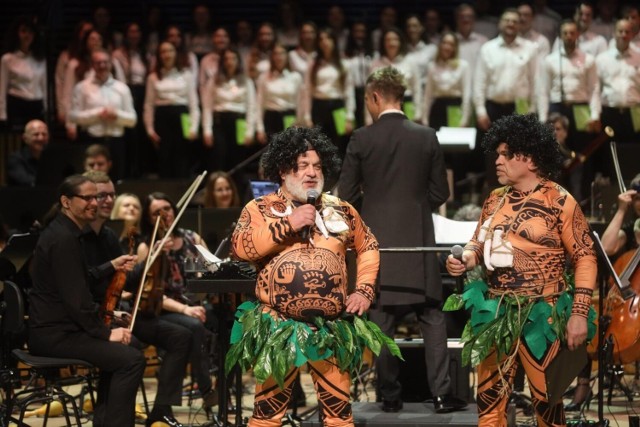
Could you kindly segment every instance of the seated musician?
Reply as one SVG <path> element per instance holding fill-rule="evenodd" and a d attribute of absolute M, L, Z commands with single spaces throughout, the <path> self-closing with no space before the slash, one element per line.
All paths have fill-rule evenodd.
<path fill-rule="evenodd" d="M 197 383 L 205 408 L 209 408 L 217 402 L 217 394 L 211 381 L 210 353 L 207 348 L 206 343 L 207 330 L 205 326 L 211 326 L 215 321 L 215 315 L 202 306 L 191 306 L 186 295 L 186 284 L 184 270 L 184 261 L 188 258 L 193 258 L 197 256 L 196 244 L 207 246 L 202 238 L 194 231 L 175 227 L 164 251 L 164 260 L 168 265 L 162 278 L 164 297 L 162 303 L 161 319 L 188 328 L 192 334 L 192 340 L 189 360 L 191 364 L 192 375 Z M 159 216 L 163 217 L 164 227 L 168 228 L 172 226 L 177 212 L 174 203 L 163 193 L 155 192 L 148 195 L 143 202 L 142 224 L 142 231 L 148 242 L 152 236 L 156 221 Z M 146 243 L 142 243 L 138 248 L 139 261 L 145 260 L 150 250 Z"/>
<path fill-rule="evenodd" d="M 640 244 L 640 230 L 636 231 L 634 226 L 639 225 L 637 221 L 640 217 L 640 173 L 634 177 L 630 184 L 630 189 L 618 195 L 618 207 L 611 221 L 602 236 L 602 243 L 607 255 L 612 256 L 621 254 L 630 250 L 637 249 Z M 629 212 L 629 219 L 627 220 Z"/>
<path fill-rule="evenodd" d="M 90 289 L 96 303 L 111 307 L 115 306 L 115 301 L 111 304 L 107 304 L 109 299 L 118 299 L 126 280 L 119 286 L 114 283 L 119 279 L 119 269 L 131 270 L 137 258 L 134 254 L 123 255 L 117 236 L 105 223 L 111 216 L 115 198 L 114 184 L 103 171 L 90 171 L 83 174 L 96 183 L 97 189 L 97 216 L 83 231 L 84 252 L 88 266 Z M 185 327 L 169 322 L 156 316 L 138 312 L 132 330 L 134 337 L 145 343 L 159 347 L 166 351 L 157 376 L 158 384 L 154 407 L 146 422 L 148 426 L 157 421 L 162 421 L 171 426 L 181 425 L 173 416 L 171 405 L 180 405 L 182 401 L 182 382 L 185 375 L 191 343 L 191 332 Z M 135 295 L 140 284 L 143 265 L 139 265 L 134 274 L 123 275 L 121 279 L 126 279 L 128 290 Z M 109 320 L 113 318 L 113 313 L 104 313 Z"/>
<path fill-rule="evenodd" d="M 44 356 L 76 358 L 88 361 L 100 369 L 101 379 L 98 389 L 98 397 L 94 413 L 93 425 L 99 427 L 109 426 L 133 427 L 135 423 L 135 397 L 145 369 L 145 358 L 139 350 L 130 346 L 131 332 L 126 328 L 110 328 L 103 323 L 93 299 L 85 273 L 87 268 L 84 258 L 81 237 L 83 228 L 97 217 L 97 185 L 89 178 L 78 175 L 72 175 L 64 180 L 59 189 L 58 212 L 42 232 L 35 250 L 32 267 L 33 286 L 30 293 L 29 322 L 29 349 L 32 354 Z M 123 262 L 117 268 L 124 269 L 127 263 Z M 110 381 L 102 382 L 107 376 Z"/>
<path fill-rule="evenodd" d="M 291 399 L 294 380 L 301 364 L 308 363 L 315 386 L 324 424 L 328 426 L 353 426 L 353 416 L 349 400 L 352 369 L 360 366 L 364 334 L 372 338 L 373 344 L 395 346 L 375 325 L 358 317 L 367 311 L 375 296 L 375 284 L 379 263 L 378 242 L 352 206 L 336 197 L 322 193 L 325 177 L 330 180 L 339 173 L 340 165 L 337 149 L 319 129 L 289 128 L 273 137 L 262 159 L 266 177 L 281 186 L 279 191 L 251 201 L 244 208 L 232 238 L 232 250 L 235 257 L 252 262 L 259 268 L 255 291 L 259 303 L 246 302 L 239 309 L 237 322 L 232 333 L 232 346 L 227 356 L 227 372 L 238 362 L 245 368 L 252 365 L 257 379 L 253 416 L 248 426 L 278 426 Z M 355 250 L 357 257 L 357 274 L 355 290 L 349 293 L 347 287 L 345 256 L 347 248 Z M 315 205 L 306 201 L 311 190 L 317 191 Z"/>

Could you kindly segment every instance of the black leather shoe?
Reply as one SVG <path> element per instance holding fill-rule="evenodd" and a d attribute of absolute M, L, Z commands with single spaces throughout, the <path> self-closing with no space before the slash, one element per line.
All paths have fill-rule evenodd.
<path fill-rule="evenodd" d="M 401 400 L 395 400 L 391 401 L 383 400 L 382 403 L 382 409 L 384 412 L 391 413 L 399 412 L 403 407 L 403 404 Z"/>
<path fill-rule="evenodd" d="M 463 400 L 453 396 L 447 395 L 442 396 L 438 396 L 434 397 L 434 408 L 436 413 L 446 413 L 463 409 L 467 407 L 467 403 Z"/>
<path fill-rule="evenodd" d="M 147 427 L 151 427 L 154 423 L 163 423 L 168 426 L 171 427 L 185 427 L 180 422 L 176 420 L 173 416 L 165 415 L 158 419 L 154 419 L 150 418 L 146 420 L 145 426 Z"/>

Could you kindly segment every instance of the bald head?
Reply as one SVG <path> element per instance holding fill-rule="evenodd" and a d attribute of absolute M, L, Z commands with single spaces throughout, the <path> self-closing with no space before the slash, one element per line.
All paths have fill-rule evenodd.
<path fill-rule="evenodd" d="M 31 120 L 26 124 L 23 135 L 23 140 L 29 149 L 34 158 L 39 158 L 42 152 L 48 143 L 49 141 L 49 134 L 47 125 L 42 120 Z"/>

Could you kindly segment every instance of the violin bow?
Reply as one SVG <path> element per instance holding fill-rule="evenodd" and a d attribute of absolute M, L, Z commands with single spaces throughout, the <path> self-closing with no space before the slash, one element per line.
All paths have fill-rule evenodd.
<path fill-rule="evenodd" d="M 626 188 L 623 179 L 621 171 L 617 154 L 617 147 L 615 141 L 610 141 L 610 148 L 614 165 L 615 172 L 617 177 L 620 193 L 626 192 Z"/>
<path fill-rule="evenodd" d="M 141 280 L 131 321 L 129 329 L 132 330 L 134 325 L 145 279 L 150 267 L 156 259 L 174 229 L 189 203 L 195 194 L 200 184 L 208 172 L 204 171 L 203 173 L 196 177 L 194 181 L 183 195 L 180 200 L 185 202 L 176 216 L 173 222 L 158 245 L 156 250 L 155 240 L 160 221 L 160 216 L 157 218 L 149 248 L 149 252 Z"/>

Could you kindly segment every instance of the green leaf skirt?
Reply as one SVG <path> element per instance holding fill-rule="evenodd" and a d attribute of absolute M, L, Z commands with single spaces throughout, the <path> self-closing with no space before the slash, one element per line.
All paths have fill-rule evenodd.
<path fill-rule="evenodd" d="M 464 345 L 462 353 L 463 365 L 477 366 L 495 348 L 499 359 L 503 356 L 512 354 L 518 339 L 523 339 L 533 356 L 540 359 L 552 343 L 559 339 L 564 342 L 567 322 L 570 316 L 573 302 L 573 277 L 566 275 L 568 286 L 566 291 L 558 295 L 554 305 L 549 304 L 543 297 L 519 296 L 504 295 L 501 299 L 488 295 L 488 284 L 482 280 L 475 280 L 466 284 L 463 294 L 453 294 L 446 300 L 443 311 L 452 311 L 464 308 L 470 311 L 470 319 L 463 330 L 461 341 Z M 591 340 L 596 332 L 596 312 L 591 306 L 587 320 L 588 329 L 587 340 Z"/>
<path fill-rule="evenodd" d="M 285 376 L 292 367 L 300 367 L 308 361 L 315 361 L 334 358 L 340 370 L 357 373 L 362 366 L 364 346 L 368 348 L 377 356 L 385 345 L 393 355 L 402 359 L 401 352 L 394 340 L 384 334 L 376 324 L 364 318 L 353 316 L 331 320 L 316 317 L 312 324 L 289 319 L 283 320 L 275 316 L 269 308 L 256 302 L 248 301 L 238 307 L 230 338 L 231 346 L 225 358 L 225 371 L 227 375 L 237 363 L 245 370 L 252 367 L 258 383 L 264 383 L 269 377 L 273 377 L 279 387 L 283 388 Z"/>

